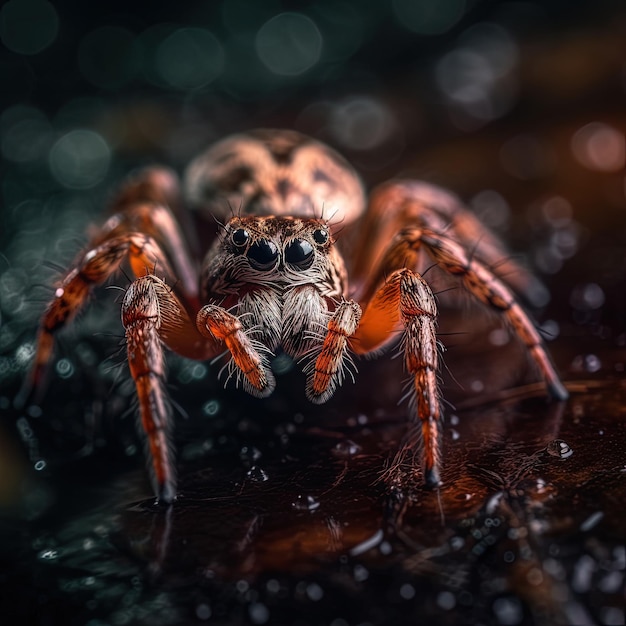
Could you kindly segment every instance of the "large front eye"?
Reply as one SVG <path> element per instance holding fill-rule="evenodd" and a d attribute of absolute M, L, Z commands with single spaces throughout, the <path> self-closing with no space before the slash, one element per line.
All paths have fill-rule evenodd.
<path fill-rule="evenodd" d="M 308 241 L 300 239 L 295 239 L 286 246 L 285 251 L 285 261 L 290 264 L 302 269 L 308 269 L 311 265 L 313 261 L 313 247 Z"/>
<path fill-rule="evenodd" d="M 231 240 L 236 247 L 240 248 L 244 247 L 247 243 L 250 237 L 249 232 L 243 228 L 239 228 L 232 232 L 231 236 Z"/>
<path fill-rule="evenodd" d="M 252 266 L 257 269 L 262 270 L 270 270 L 275 266 L 279 255 L 278 250 L 274 243 L 265 239 L 261 239 L 250 246 L 247 252 L 247 256 Z"/>

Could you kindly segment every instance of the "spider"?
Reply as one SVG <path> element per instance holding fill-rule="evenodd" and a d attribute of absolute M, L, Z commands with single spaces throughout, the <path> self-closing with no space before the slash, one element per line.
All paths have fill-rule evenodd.
<path fill-rule="evenodd" d="M 347 161 L 326 145 L 293 131 L 259 130 L 223 139 L 194 160 L 187 169 L 181 191 L 177 175 L 159 166 L 144 169 L 126 182 L 113 204 L 113 213 L 62 278 L 40 321 L 34 363 L 25 386 L 26 396 L 39 387 L 53 352 L 55 335 L 83 308 L 92 289 L 110 278 L 126 261 L 135 277 L 124 294 L 121 310 L 130 372 L 135 383 L 141 421 L 149 445 L 151 473 L 157 500 L 167 504 L 176 499 L 175 463 L 171 447 L 172 411 L 166 388 L 165 347 L 189 359 L 208 360 L 227 354 L 226 374 L 252 396 L 267 397 L 277 386 L 271 362 L 280 353 L 302 363 L 308 400 L 324 404 L 353 370 L 352 355 L 374 355 L 399 342 L 409 378 L 409 432 L 384 477 L 391 487 L 439 486 L 441 458 L 440 426 L 442 414 L 438 376 L 440 348 L 436 333 L 438 312 L 436 298 L 418 269 L 424 267 L 423 256 L 457 278 L 475 299 L 501 314 L 535 361 L 551 396 L 562 401 L 567 395 L 533 323 L 513 295 L 514 279 L 503 278 L 505 271 L 491 269 L 505 256 L 500 242 L 454 196 L 434 186 L 411 180 L 394 180 L 377 187 L 367 200 L 361 181 Z M 199 217 L 212 217 L 217 233 L 202 260 L 195 252 L 186 225 L 190 214 L 183 207 L 191 207 Z M 348 254 L 351 284 L 336 237 L 339 225 L 358 224 Z M 522 271 L 508 259 L 504 268 Z"/>

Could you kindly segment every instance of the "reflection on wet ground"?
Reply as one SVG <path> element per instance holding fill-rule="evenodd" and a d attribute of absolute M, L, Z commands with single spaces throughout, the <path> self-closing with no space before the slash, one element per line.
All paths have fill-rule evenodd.
<path fill-rule="evenodd" d="M 23 622 L 95 624 L 268 623 L 335 624 L 447 623 L 518 624 L 618 624 L 623 622 L 624 550 L 626 386 L 609 375 L 588 380 L 581 375 L 568 382 L 573 397 L 566 403 L 549 403 L 537 384 L 478 400 L 464 396 L 448 414 L 444 430 L 444 486 L 438 491 L 388 492 L 377 478 L 404 432 L 403 406 L 391 410 L 361 394 L 386 380 L 375 362 L 362 364 L 362 382 L 331 402 L 324 412 L 301 403 L 288 376 L 283 382 L 287 394 L 262 402 L 234 395 L 213 402 L 206 412 L 179 420 L 180 498 L 171 509 L 154 505 L 143 471 L 111 460 L 112 479 L 105 480 L 106 467 L 93 479 L 94 466 L 107 463 L 107 449 L 56 467 L 55 481 L 36 480 L 29 515 L 35 518 L 30 524 L 8 523 L 5 530 L 16 540 L 2 555 L 18 564 L 8 587 Z M 602 363 L 621 362 L 622 352 L 602 353 Z M 205 393 L 200 384 L 186 387 L 185 396 Z M 41 594 L 37 603 L 30 602 L 33 589 Z M 52 507 L 39 516 L 36 507 Z"/>

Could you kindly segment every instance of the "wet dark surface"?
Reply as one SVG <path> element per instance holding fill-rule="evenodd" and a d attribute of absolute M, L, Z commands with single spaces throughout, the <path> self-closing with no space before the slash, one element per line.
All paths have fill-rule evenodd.
<path fill-rule="evenodd" d="M 31 57 L 34 87 L 15 81 L 13 106 L 36 106 L 42 149 L 37 158 L 15 150 L 15 127 L 25 112 L 8 107 L 2 115 L 3 148 L 0 292 L 0 623 L 52 625 L 192 624 L 325 624 L 340 626 L 417 623 L 460 624 L 623 624 L 626 559 L 626 203 L 624 184 L 626 28 L 622 7 L 599 3 L 592 12 L 572 3 L 548 10 L 531 3 L 510 3 L 512 14 L 486 2 L 443 38 L 415 41 L 381 21 L 381 31 L 334 78 L 323 71 L 261 89 L 259 82 L 219 84 L 214 91 L 173 93 L 154 86 L 133 91 L 88 88 L 70 71 L 54 90 L 43 57 Z M 354 162 L 370 185 L 402 171 L 448 187 L 468 200 L 547 286 L 547 295 L 533 310 L 572 398 L 562 404 L 549 402 L 522 350 L 491 320 L 472 308 L 443 313 L 440 338 L 446 345 L 443 488 L 390 494 L 379 478 L 405 429 L 401 363 L 391 355 L 358 364 L 359 375 L 322 408 L 305 402 L 303 377 L 294 371 L 280 377 L 276 393 L 260 402 L 223 388 L 214 366 L 170 358 L 171 395 L 181 408 L 176 420 L 180 497 L 172 509 L 154 506 L 134 417 L 131 386 L 124 366 L 116 291 L 100 290 L 87 315 L 61 338 L 50 387 L 40 406 L 21 411 L 12 407 L 31 353 L 37 319 L 56 273 L 44 262 L 67 264 L 81 246 L 79 239 L 127 168 L 158 158 L 179 168 L 203 143 L 223 134 L 257 125 L 294 127 L 332 143 Z M 492 117 L 455 107 L 436 89 L 435 67 L 484 23 L 505 25 L 516 47 L 516 63 L 494 92 Z M 96 130 L 112 150 L 109 170 L 89 187 L 76 189 L 48 161 L 54 142 L 74 127 Z M 332 117 L 351 105 L 393 122 L 367 150 Z M 66 47 L 80 28 L 96 28 L 88 15 L 61 13 Z M 100 18 L 140 32 L 144 23 L 106 11 Z M 63 49 L 55 48 L 48 57 L 63 68 Z M 502 93 L 513 103 L 497 114 Z M 375 24 L 378 13 L 368 8 L 366 19 Z"/>

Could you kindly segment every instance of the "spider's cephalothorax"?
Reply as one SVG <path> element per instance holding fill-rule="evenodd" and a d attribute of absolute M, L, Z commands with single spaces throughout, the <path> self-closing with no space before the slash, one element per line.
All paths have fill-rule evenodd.
<path fill-rule="evenodd" d="M 452 195 L 426 184 L 408 180 L 391 181 L 375 189 L 367 206 L 359 178 L 343 158 L 323 144 L 295 132 L 263 130 L 231 137 L 215 145 L 189 165 L 182 195 L 176 178 L 168 169 L 146 169 L 124 186 L 114 206 L 114 212 L 60 283 L 40 322 L 35 362 L 24 393 L 40 385 L 42 373 L 51 358 L 55 334 L 83 307 L 92 288 L 108 279 L 126 260 L 135 277 L 124 297 L 122 309 L 130 371 L 136 386 L 142 423 L 148 439 L 155 490 L 160 501 L 171 502 L 176 494 L 174 459 L 168 444 L 171 425 L 171 407 L 165 388 L 164 346 L 183 356 L 204 361 L 228 352 L 228 375 L 251 394 L 265 398 L 276 386 L 270 362 L 279 351 L 304 364 L 307 397 L 318 404 L 327 400 L 342 383 L 353 354 L 374 354 L 400 341 L 410 388 L 410 431 L 383 477 L 391 487 L 408 488 L 422 481 L 431 486 L 439 485 L 441 408 L 438 377 L 437 306 L 432 291 L 417 269 L 424 267 L 423 254 L 463 285 L 478 301 L 500 313 L 527 348 L 553 397 L 564 400 L 567 396 L 533 324 L 513 295 L 531 278 L 511 261 L 502 261 L 505 252 L 497 239 Z M 182 224 L 189 224 L 181 210 L 185 203 L 199 215 L 225 221 L 203 259 L 195 257 Z M 334 238 L 333 224 L 357 224 L 347 259 L 350 279 Z"/>

